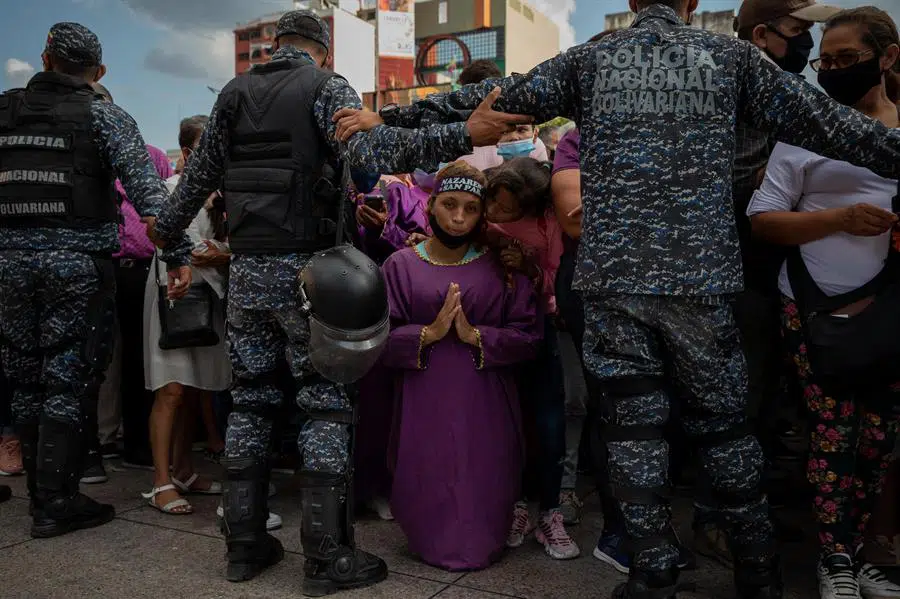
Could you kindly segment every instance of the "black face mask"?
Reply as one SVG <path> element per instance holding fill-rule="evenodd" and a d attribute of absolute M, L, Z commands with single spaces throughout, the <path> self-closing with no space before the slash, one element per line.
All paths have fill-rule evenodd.
<path fill-rule="evenodd" d="M 880 84 L 882 80 L 882 72 L 878 57 L 845 68 L 825 70 L 818 73 L 818 83 L 830 97 L 847 106 L 853 106 L 860 100 L 874 87 Z"/>
<path fill-rule="evenodd" d="M 433 235 L 446 247 L 450 249 L 456 249 L 472 241 L 476 237 L 479 226 L 474 227 L 468 234 L 459 236 L 453 235 L 441 228 L 434 214 L 429 214 L 429 224 L 432 230 Z"/>
<path fill-rule="evenodd" d="M 793 37 L 786 36 L 776 29 L 769 27 L 769 30 L 782 39 L 787 43 L 787 48 L 785 56 L 780 58 L 776 57 L 767 49 L 765 50 L 769 57 L 781 68 L 785 71 L 796 74 L 800 74 L 805 68 L 808 63 L 809 57 L 814 46 L 814 43 L 811 32 L 808 31 Z"/>

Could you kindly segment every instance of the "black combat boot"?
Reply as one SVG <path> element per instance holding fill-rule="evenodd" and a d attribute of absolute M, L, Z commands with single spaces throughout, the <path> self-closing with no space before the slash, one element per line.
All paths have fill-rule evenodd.
<path fill-rule="evenodd" d="M 322 597 L 339 591 L 366 587 L 385 580 L 388 572 L 385 562 L 376 556 L 355 548 L 352 508 L 349 504 L 346 477 L 339 475 L 328 475 L 311 472 L 304 472 L 305 487 L 302 491 L 302 524 L 301 541 L 306 560 L 304 571 L 303 594 L 309 597 Z"/>
<path fill-rule="evenodd" d="M 617 586 L 613 591 L 612 599 L 677 599 L 677 593 L 681 591 L 688 591 L 693 589 L 694 585 L 677 583 L 679 569 L 674 567 L 668 570 L 660 571 L 647 571 L 631 569 L 628 581 Z"/>
<path fill-rule="evenodd" d="M 79 492 L 81 452 L 81 427 L 43 415 L 40 422 L 39 439 L 37 450 L 36 487 L 31 536 L 35 538 L 45 538 L 59 536 L 72 531 L 99 526 L 113 520 L 116 514 L 113 506 L 99 503 Z"/>
<path fill-rule="evenodd" d="M 268 568 L 280 562 L 284 556 L 284 550 L 280 541 L 266 532 L 269 469 L 265 463 L 252 458 L 221 460 L 227 474 L 223 492 L 224 523 L 227 549 L 227 563 L 226 580 L 233 582 L 250 581 Z"/>
<path fill-rule="evenodd" d="M 735 582 L 738 599 L 783 599 L 783 591 L 782 573 L 778 556 L 773 555 L 765 559 L 740 558 L 735 561 Z"/>

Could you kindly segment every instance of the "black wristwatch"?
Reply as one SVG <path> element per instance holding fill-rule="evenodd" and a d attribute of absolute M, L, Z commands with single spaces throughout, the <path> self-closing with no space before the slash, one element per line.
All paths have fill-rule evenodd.
<path fill-rule="evenodd" d="M 400 107 L 397 103 L 391 103 L 386 105 L 379 110 L 379 115 L 382 119 L 384 123 L 390 125 L 392 121 L 391 120 L 396 116 L 399 111 Z"/>

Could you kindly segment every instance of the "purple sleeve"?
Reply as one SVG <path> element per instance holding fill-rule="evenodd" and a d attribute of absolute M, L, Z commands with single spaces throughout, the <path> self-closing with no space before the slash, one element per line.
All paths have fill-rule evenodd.
<path fill-rule="evenodd" d="M 579 150 L 580 144 L 580 133 L 576 128 L 567 133 L 560 139 L 556 150 L 552 172 L 553 174 L 565 170 L 580 169 L 580 154 Z"/>
<path fill-rule="evenodd" d="M 366 229 L 360 226 L 360 231 L 366 253 L 376 261 L 383 260 L 395 252 L 405 247 L 406 240 L 410 233 L 415 232 L 425 233 L 425 212 L 419 200 L 406 185 L 396 183 L 387 186 L 388 194 L 386 201 L 388 213 L 388 219 L 381 231 Z"/>
<path fill-rule="evenodd" d="M 422 370 L 426 366 L 422 343 L 422 332 L 424 325 L 410 323 L 409 313 L 410 303 L 409 293 L 410 289 L 409 274 L 405 267 L 405 261 L 395 254 L 386 261 L 382 269 L 385 280 L 390 309 L 391 329 L 386 347 L 382 356 L 383 364 L 389 368 L 412 370 Z"/>
<path fill-rule="evenodd" d="M 154 146 L 147 144 L 147 150 L 156 169 L 162 179 L 165 180 L 173 176 L 174 172 L 168 157 L 164 151 Z"/>
<path fill-rule="evenodd" d="M 476 360 L 479 369 L 499 368 L 530 360 L 537 357 L 543 333 L 543 323 L 539 317 L 537 297 L 529 280 L 520 274 L 512 278 L 512 288 L 507 288 L 504 299 L 504 323 L 502 327 L 476 326 L 479 336 L 480 356 L 476 355 Z"/>

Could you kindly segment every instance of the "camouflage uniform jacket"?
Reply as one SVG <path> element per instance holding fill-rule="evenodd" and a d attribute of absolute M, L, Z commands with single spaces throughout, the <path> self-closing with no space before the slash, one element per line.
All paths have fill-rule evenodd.
<path fill-rule="evenodd" d="M 464 122 L 418 130 L 379 127 L 371 131 L 354 135 L 345 148 L 334 137 L 336 126 L 331 117 L 342 108 L 362 108 L 359 96 L 342 77 L 332 77 L 323 87 L 314 105 L 316 126 L 336 157 L 344 156 L 357 171 L 392 173 L 412 172 L 419 164 L 448 159 L 471 152 L 471 143 Z M 230 125 L 226 111 L 216 103 L 197 150 L 188 163 L 170 202 L 164 207 L 159 217 L 156 230 L 163 239 L 170 239 L 193 219 L 207 197 L 219 187 L 225 172 L 229 146 Z M 244 308 L 279 310 L 293 305 L 297 272 L 310 257 L 305 254 L 254 255 L 236 255 L 231 262 L 229 302 Z M 286 45 L 275 52 L 272 59 L 289 58 L 312 61 L 308 53 Z"/>
<path fill-rule="evenodd" d="M 893 131 L 851 109 L 843 107 L 797 77 L 782 72 L 748 42 L 686 26 L 673 10 L 657 3 L 642 11 L 631 28 L 615 32 L 596 42 L 578 46 L 541 64 L 526 75 L 488 81 L 432 97 L 384 115 L 387 124 L 410 127 L 464 118 L 497 83 L 504 89 L 494 108 L 501 111 L 534 115 L 539 123 L 561 115 L 577 121 L 581 134 L 583 228 L 574 287 L 590 293 L 614 293 L 703 296 L 735 293 L 744 283 L 731 193 L 735 151 L 735 128 L 738 120 L 793 145 L 872 169 L 883 176 L 897 178 L 900 167 L 900 130 Z"/>

